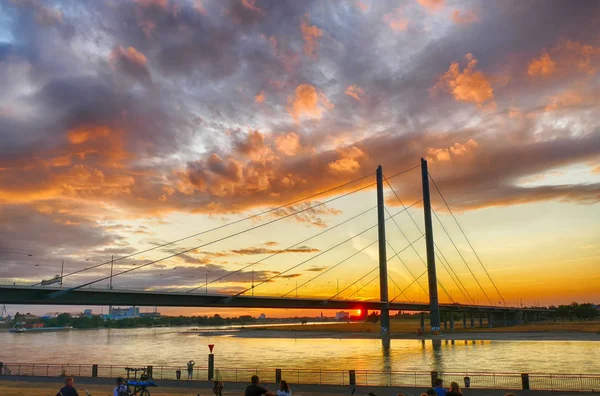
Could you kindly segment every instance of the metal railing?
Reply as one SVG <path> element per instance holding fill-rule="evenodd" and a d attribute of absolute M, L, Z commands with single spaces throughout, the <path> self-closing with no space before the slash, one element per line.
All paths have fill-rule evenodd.
<path fill-rule="evenodd" d="M 465 388 L 467 376 L 470 388 L 487 389 L 519 389 L 594 392 L 600 391 L 600 374 L 557 374 L 535 373 L 447 372 L 349 370 L 269 368 L 228 368 L 216 367 L 214 377 L 226 382 L 249 383 L 251 375 L 259 375 L 262 383 L 273 384 L 282 378 L 291 384 L 352 385 L 367 386 L 383 386 L 424 388 L 431 387 L 435 378 L 442 378 L 447 385 L 453 380 Z M 94 376 L 106 378 L 127 377 L 126 365 L 63 364 L 0 363 L 0 375 L 64 377 L 65 376 L 90 377 Z M 178 370 L 182 381 L 188 380 L 187 366 L 150 366 L 153 378 L 159 380 L 176 380 Z M 197 381 L 208 381 L 209 370 L 205 367 L 195 367 L 189 379 Z"/>

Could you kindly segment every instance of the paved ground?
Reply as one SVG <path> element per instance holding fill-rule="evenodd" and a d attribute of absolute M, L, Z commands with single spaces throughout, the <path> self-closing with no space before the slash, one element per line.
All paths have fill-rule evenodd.
<path fill-rule="evenodd" d="M 61 378 L 18 376 L 0 377 L 0 395 L 5 396 L 35 395 L 44 396 L 54 396 L 63 383 Z M 157 382 L 159 386 L 151 389 L 152 394 L 164 396 L 191 395 L 213 396 L 212 391 L 212 384 L 204 381 L 191 381 L 161 380 Z M 315 385 L 292 385 L 292 391 L 295 396 L 345 395 L 350 396 L 354 387 L 346 386 Z M 80 396 L 86 396 L 82 389 L 87 388 L 92 396 L 103 396 L 112 395 L 113 380 L 106 378 L 76 378 L 76 386 L 80 391 Z M 509 392 L 519 396 L 578 395 L 583 395 L 577 392 L 522 391 L 466 389 L 462 394 L 466 396 L 502 396 Z M 397 396 L 399 392 L 409 396 L 419 396 L 426 389 L 385 387 L 356 387 L 354 396 L 364 396 L 371 392 L 379 396 Z M 243 395 L 246 384 L 238 383 L 225 383 L 224 396 Z"/>

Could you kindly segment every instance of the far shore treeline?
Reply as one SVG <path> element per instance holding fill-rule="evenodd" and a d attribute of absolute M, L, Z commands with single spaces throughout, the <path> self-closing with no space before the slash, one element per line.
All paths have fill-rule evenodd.
<path fill-rule="evenodd" d="M 171 316 L 126 318 L 117 320 L 106 319 L 101 315 L 73 315 L 69 313 L 63 313 L 51 318 L 37 318 L 35 322 L 42 323 L 47 327 L 70 326 L 79 329 L 108 328 L 162 327 L 173 326 L 210 326 L 243 325 L 257 323 L 258 319 L 249 315 L 245 315 L 237 317 L 221 317 L 218 313 L 211 316 Z M 590 303 L 580 303 L 574 302 L 568 305 L 551 306 L 547 307 L 554 310 L 553 317 L 549 320 L 566 320 L 570 321 L 577 320 L 583 321 L 597 319 L 600 315 L 597 305 Z M 30 315 L 17 312 L 12 320 L 5 323 L 1 327 L 11 327 L 17 322 L 24 321 L 26 316 Z M 394 317 L 408 319 L 412 318 L 416 319 L 420 313 L 399 313 Z M 297 322 L 313 319 L 300 317 L 296 318 L 277 319 L 274 321 Z M 379 318 L 377 312 L 373 312 L 366 318 L 366 322 L 377 322 Z"/>

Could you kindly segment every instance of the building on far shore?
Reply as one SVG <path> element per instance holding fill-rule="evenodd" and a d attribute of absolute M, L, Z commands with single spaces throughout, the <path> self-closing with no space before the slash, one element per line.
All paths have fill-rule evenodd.
<path fill-rule="evenodd" d="M 104 319 L 118 320 L 130 318 L 135 318 L 140 317 L 139 307 L 134 306 L 129 308 L 118 308 L 110 307 L 108 315 L 104 315 Z"/>
<path fill-rule="evenodd" d="M 258 318 L 259 321 L 263 321 L 267 319 L 267 318 L 266 314 L 262 313 Z"/>
<path fill-rule="evenodd" d="M 339 312 L 337 312 L 335 316 L 336 320 L 347 320 L 351 317 L 350 316 L 349 312 L 341 311 Z"/>
<path fill-rule="evenodd" d="M 83 316 L 90 317 L 92 317 L 93 313 L 92 309 L 85 309 L 83 312 Z"/>

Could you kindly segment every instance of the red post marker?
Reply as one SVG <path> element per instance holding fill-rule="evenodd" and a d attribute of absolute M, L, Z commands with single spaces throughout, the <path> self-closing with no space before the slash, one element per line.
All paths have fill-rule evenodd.
<path fill-rule="evenodd" d="M 208 344 L 208 345 L 210 352 L 211 353 L 212 353 L 214 346 L 214 344 Z"/>

